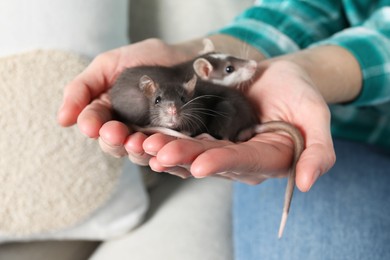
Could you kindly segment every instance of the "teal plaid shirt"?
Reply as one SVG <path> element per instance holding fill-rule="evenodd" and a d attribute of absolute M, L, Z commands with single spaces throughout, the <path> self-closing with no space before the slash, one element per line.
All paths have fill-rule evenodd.
<path fill-rule="evenodd" d="M 361 66 L 363 77 L 363 87 L 359 96 L 351 103 L 331 106 L 332 116 L 332 131 L 334 136 L 375 144 L 390 149 L 390 0 L 377 1 L 369 0 L 309 0 L 303 1 L 295 0 L 258 0 L 254 5 L 237 17 L 233 23 L 221 29 L 218 33 L 228 34 L 244 41 L 259 49 L 266 56 L 271 57 L 296 51 L 318 45 L 339 45 L 349 50 L 356 58 Z"/>

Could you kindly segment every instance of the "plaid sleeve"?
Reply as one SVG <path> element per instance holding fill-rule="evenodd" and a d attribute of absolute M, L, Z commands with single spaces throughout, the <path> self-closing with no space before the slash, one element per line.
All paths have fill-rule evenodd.
<path fill-rule="evenodd" d="M 364 23 L 360 26 L 350 28 L 336 34 L 332 37 L 316 44 L 314 46 L 319 45 L 330 44 L 342 46 L 351 52 L 355 56 L 359 63 L 362 71 L 363 79 L 363 88 L 358 98 L 350 104 L 358 106 L 377 105 L 385 103 L 390 101 L 390 7 L 385 7 L 376 12 Z"/>
<path fill-rule="evenodd" d="M 327 38 L 346 27 L 348 23 L 343 14 L 341 1 L 334 0 L 322 1 L 311 0 L 301 1 L 291 1 L 263 0 L 258 2 L 253 7 L 248 9 L 235 19 L 233 23 L 219 30 L 218 33 L 227 34 L 242 40 L 250 44 L 258 49 L 267 57 L 271 57 L 296 51 L 306 47 L 313 43 Z"/>
<path fill-rule="evenodd" d="M 371 0 L 342 1 L 330 0 L 318 1 L 314 0 L 296 1 L 256 0 L 257 4 L 237 17 L 233 23 L 221 29 L 217 33 L 228 34 L 252 45 L 268 57 L 276 56 L 297 51 L 301 49 L 321 45 L 337 45 L 345 48 L 351 52 L 359 62 L 363 76 L 363 89 L 357 99 L 350 103 L 331 106 L 332 116 L 332 132 L 334 136 L 346 138 L 378 145 L 390 150 L 390 11 L 389 1 Z"/>

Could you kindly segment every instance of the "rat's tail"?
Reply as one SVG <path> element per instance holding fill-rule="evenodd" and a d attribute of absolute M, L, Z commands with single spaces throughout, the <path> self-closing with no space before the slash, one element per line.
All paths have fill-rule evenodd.
<path fill-rule="evenodd" d="M 286 188 L 284 204 L 283 209 L 282 217 L 279 229 L 278 236 L 279 240 L 282 237 L 284 229 L 285 228 L 292 199 L 295 186 L 296 169 L 295 171 L 296 164 L 294 160 L 288 182 Z"/>
<path fill-rule="evenodd" d="M 282 131 L 288 133 L 292 139 L 294 144 L 294 156 L 286 189 L 282 217 L 279 230 L 278 237 L 281 238 L 286 224 L 290 207 L 295 185 L 296 169 L 296 165 L 302 152 L 304 148 L 304 140 L 301 133 L 297 128 L 290 124 L 282 121 L 271 121 L 257 125 L 255 129 L 255 133 L 259 134 L 269 132 L 273 132 Z"/>

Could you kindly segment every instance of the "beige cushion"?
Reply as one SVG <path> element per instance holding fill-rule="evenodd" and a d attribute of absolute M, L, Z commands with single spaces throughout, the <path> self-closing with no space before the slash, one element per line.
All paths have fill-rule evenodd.
<path fill-rule="evenodd" d="M 88 62 L 73 54 L 59 51 L 35 51 L 0 59 L 0 102 L 1 106 L 0 129 L 0 241 L 57 238 L 101 239 L 124 233 L 140 222 L 147 207 L 147 198 L 136 166 L 129 166 L 127 174 L 122 174 L 122 160 L 103 154 L 96 141 L 83 136 L 76 127 L 62 128 L 56 123 L 56 114 L 62 99 L 63 87 L 86 67 Z M 110 210 L 103 209 L 110 206 Z"/>

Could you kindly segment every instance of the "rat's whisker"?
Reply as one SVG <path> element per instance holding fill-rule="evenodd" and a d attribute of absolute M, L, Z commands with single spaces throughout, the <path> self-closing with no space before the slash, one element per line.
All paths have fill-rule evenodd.
<path fill-rule="evenodd" d="M 184 113 L 183 116 L 183 120 L 184 118 L 186 122 L 190 124 L 190 123 L 196 126 L 198 127 L 196 128 L 200 128 L 200 126 L 203 126 L 205 130 L 206 128 L 207 130 L 207 126 L 204 121 L 202 117 L 198 115 L 190 113 Z"/>
<path fill-rule="evenodd" d="M 191 113 L 197 113 L 210 116 L 220 116 L 226 118 L 230 117 L 229 116 L 229 113 L 225 113 L 221 111 L 217 111 L 212 109 L 204 108 L 190 108 L 185 111 L 187 111 Z"/>
<path fill-rule="evenodd" d="M 224 99 L 226 98 L 216 95 L 200 95 L 202 96 L 198 96 L 189 101 L 182 106 L 181 108 L 183 108 L 189 105 L 190 104 L 191 104 L 195 101 L 199 99 L 206 98 L 217 98 Z"/>

